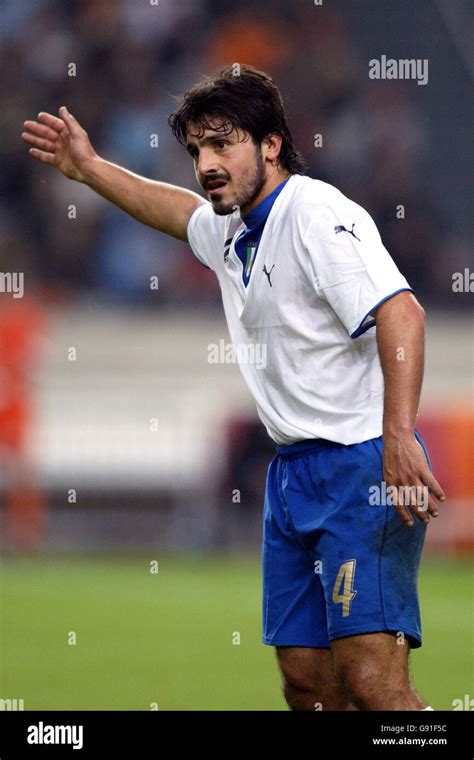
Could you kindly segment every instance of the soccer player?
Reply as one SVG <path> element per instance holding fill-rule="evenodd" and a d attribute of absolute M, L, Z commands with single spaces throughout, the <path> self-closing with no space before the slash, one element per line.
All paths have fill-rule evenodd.
<path fill-rule="evenodd" d="M 255 399 L 260 418 L 278 449 L 268 468 L 263 521 L 263 643 L 275 646 L 286 701 L 292 710 L 430 710 L 411 684 L 408 673 L 408 650 L 421 646 L 417 576 L 427 524 L 438 514 L 437 500 L 446 498 L 434 475 L 416 424 L 423 370 L 424 312 L 381 241 L 370 214 L 331 185 L 304 175 L 305 163 L 294 146 L 280 93 L 270 76 L 249 66 L 228 67 L 199 81 L 185 95 L 169 121 L 173 132 L 192 157 L 197 180 L 209 199 L 181 187 L 143 178 L 103 159 L 93 149 L 86 132 L 64 105 L 57 116 L 41 112 L 35 121 L 25 121 L 23 136 L 33 157 L 82 182 L 142 222 L 189 244 L 198 259 L 217 274 L 233 346 L 256 349 L 239 352 L 241 371 Z M 250 361 L 258 352 L 266 361 Z"/>

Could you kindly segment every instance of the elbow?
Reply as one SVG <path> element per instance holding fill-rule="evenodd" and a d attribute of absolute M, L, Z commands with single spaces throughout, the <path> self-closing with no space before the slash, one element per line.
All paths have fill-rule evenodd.
<path fill-rule="evenodd" d="M 426 330 L 425 323 L 426 319 L 426 315 L 425 311 L 421 305 L 417 304 L 416 308 L 413 311 L 411 316 L 412 324 L 412 329 L 419 335 L 422 340 L 424 340 Z"/>
<path fill-rule="evenodd" d="M 426 313 L 422 306 L 417 301 L 417 312 L 418 318 L 422 324 L 424 324 L 426 320 Z"/>
<path fill-rule="evenodd" d="M 406 303 L 409 303 L 411 307 L 411 312 L 414 318 L 418 319 L 423 325 L 426 319 L 426 313 L 422 306 L 412 293 L 409 293 Z"/>

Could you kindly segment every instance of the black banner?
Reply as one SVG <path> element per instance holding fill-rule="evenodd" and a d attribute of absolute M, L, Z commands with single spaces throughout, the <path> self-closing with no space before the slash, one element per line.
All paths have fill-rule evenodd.
<path fill-rule="evenodd" d="M 404 753 L 404 757 L 437 758 L 449 757 L 458 760 L 472 760 L 474 753 L 472 713 L 468 712 L 374 712 L 370 713 L 257 711 L 220 712 L 187 711 L 125 712 L 19 711 L 0 713 L 0 760 L 22 760 L 26 757 L 92 757 L 101 752 L 103 757 L 126 756 L 133 758 L 158 757 L 163 753 L 188 751 L 194 753 L 218 754 L 221 758 L 240 752 L 247 754 L 260 750 L 282 754 L 285 745 L 296 751 L 310 752 L 313 757 L 333 757 L 356 753 L 362 757 L 395 757 Z"/>

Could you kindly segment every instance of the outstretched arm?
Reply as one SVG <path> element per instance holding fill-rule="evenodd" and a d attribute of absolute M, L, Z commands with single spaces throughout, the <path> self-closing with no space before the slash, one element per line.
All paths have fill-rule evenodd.
<path fill-rule="evenodd" d="M 29 151 L 31 156 L 60 170 L 66 177 L 87 184 L 95 191 L 143 223 L 183 241 L 187 241 L 187 223 L 194 209 L 205 201 L 201 196 L 184 188 L 163 182 L 147 179 L 99 157 L 93 148 L 86 132 L 63 105 L 59 110 L 59 117 L 43 112 L 38 114 L 38 121 L 25 121 L 22 139 L 32 146 Z"/>
<path fill-rule="evenodd" d="M 424 357 L 424 311 L 412 293 L 404 291 L 384 301 L 375 312 L 378 350 L 384 377 L 383 457 L 384 479 L 388 486 L 416 487 L 413 493 L 428 493 L 427 488 L 431 491 L 427 504 L 412 500 L 412 514 L 428 524 L 431 515 L 436 518 L 438 511 L 433 495 L 442 501 L 446 498 L 442 489 L 430 470 L 423 450 L 414 434 L 423 375 Z M 402 520 L 409 525 L 414 521 L 408 505 L 399 502 L 396 507 Z"/>

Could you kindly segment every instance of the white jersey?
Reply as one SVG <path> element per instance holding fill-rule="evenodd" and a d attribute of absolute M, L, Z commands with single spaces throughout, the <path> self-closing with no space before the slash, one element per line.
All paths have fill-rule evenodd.
<path fill-rule="evenodd" d="M 370 312 L 384 300 L 400 291 L 411 289 L 384 246 L 372 217 L 360 206 L 329 184 L 301 175 L 292 175 L 285 184 L 270 210 L 256 254 L 249 284 L 245 287 L 242 278 L 242 263 L 235 253 L 235 240 L 246 226 L 236 215 L 217 216 L 208 201 L 196 208 L 188 223 L 188 241 L 197 258 L 214 271 L 220 284 L 226 319 L 241 371 L 256 401 L 258 413 L 270 436 L 278 444 L 288 444 L 307 439 L 322 438 L 348 445 L 380 436 L 382 432 L 384 384 L 375 335 L 375 321 Z"/>

